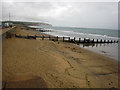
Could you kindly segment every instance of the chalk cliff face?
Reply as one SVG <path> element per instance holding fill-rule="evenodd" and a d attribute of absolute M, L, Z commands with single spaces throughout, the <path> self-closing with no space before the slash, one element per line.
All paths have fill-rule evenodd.
<path fill-rule="evenodd" d="M 52 25 L 47 23 L 41 22 L 31 22 L 19 21 L 4 21 L 1 23 L 7 23 L 5 22 L 10 23 L 11 23 L 19 25 L 30 25 L 39 26 L 37 25 L 42 26 L 52 26 Z"/>
<path fill-rule="evenodd" d="M 46 26 L 53 26 L 51 24 L 45 23 L 39 23 L 35 25 Z"/>

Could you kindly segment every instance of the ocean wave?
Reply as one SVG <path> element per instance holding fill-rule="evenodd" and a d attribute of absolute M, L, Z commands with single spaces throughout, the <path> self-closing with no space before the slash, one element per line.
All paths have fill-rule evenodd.
<path fill-rule="evenodd" d="M 54 36 L 59 36 L 63 37 L 64 36 L 68 36 L 72 38 L 74 37 L 79 38 L 85 38 L 98 39 L 110 39 L 115 40 L 120 39 L 118 37 L 114 37 L 106 35 L 95 34 L 91 33 L 82 33 L 74 31 L 70 31 L 58 30 L 53 29 L 52 28 L 53 32 L 50 32 L 48 33 Z M 46 33 L 46 32 L 45 31 L 45 33 Z"/>

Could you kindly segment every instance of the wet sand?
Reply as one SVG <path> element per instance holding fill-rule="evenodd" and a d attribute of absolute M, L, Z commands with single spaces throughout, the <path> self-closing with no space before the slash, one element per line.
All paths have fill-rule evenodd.
<path fill-rule="evenodd" d="M 42 78 L 45 82 L 48 88 L 114 88 L 112 87 L 117 88 L 118 86 L 118 66 L 117 61 L 114 60 L 109 58 L 95 53 L 84 49 L 74 45 L 72 43 L 68 43 L 59 41 L 53 42 L 54 41 L 45 40 L 37 39 L 39 40 L 18 38 L 13 37 L 5 40 L 4 40 L 2 44 L 3 44 L 2 49 L 3 49 L 2 54 L 2 74 L 3 82 L 7 82 L 11 80 L 13 77 L 21 75 L 34 75 Z M 18 27 L 16 31 L 12 32 L 15 34 L 41 34 L 40 32 L 30 31 L 22 29 Z"/>

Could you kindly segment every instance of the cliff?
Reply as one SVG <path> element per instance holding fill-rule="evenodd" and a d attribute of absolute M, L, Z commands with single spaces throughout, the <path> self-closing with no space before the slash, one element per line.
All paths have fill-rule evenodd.
<path fill-rule="evenodd" d="M 15 25 L 25 25 L 26 26 L 31 25 L 38 26 L 36 25 L 43 26 L 53 26 L 51 24 L 40 22 L 31 22 L 19 21 L 2 21 L 2 23 L 13 23 Z"/>

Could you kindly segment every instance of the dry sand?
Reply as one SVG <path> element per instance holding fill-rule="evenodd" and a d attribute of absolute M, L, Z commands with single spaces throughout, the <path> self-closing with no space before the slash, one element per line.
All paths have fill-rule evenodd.
<path fill-rule="evenodd" d="M 55 42 L 47 40 L 39 40 L 29 39 L 17 38 L 13 37 L 3 41 L 3 45 L 2 47 L 3 51 L 2 56 L 3 60 L 2 61 L 2 68 L 3 82 L 7 82 L 8 81 L 15 76 L 24 75 L 33 75 L 41 77 L 46 83 L 49 89 L 50 88 L 111 88 L 115 87 L 114 88 L 118 87 L 118 66 L 117 61 L 114 60 L 109 58 L 95 53 L 78 47 L 70 43 L 60 42 Z M 34 31 L 22 30 L 19 26 L 16 31 L 12 32 L 18 34 L 40 34 L 42 33 L 37 33 Z"/>

